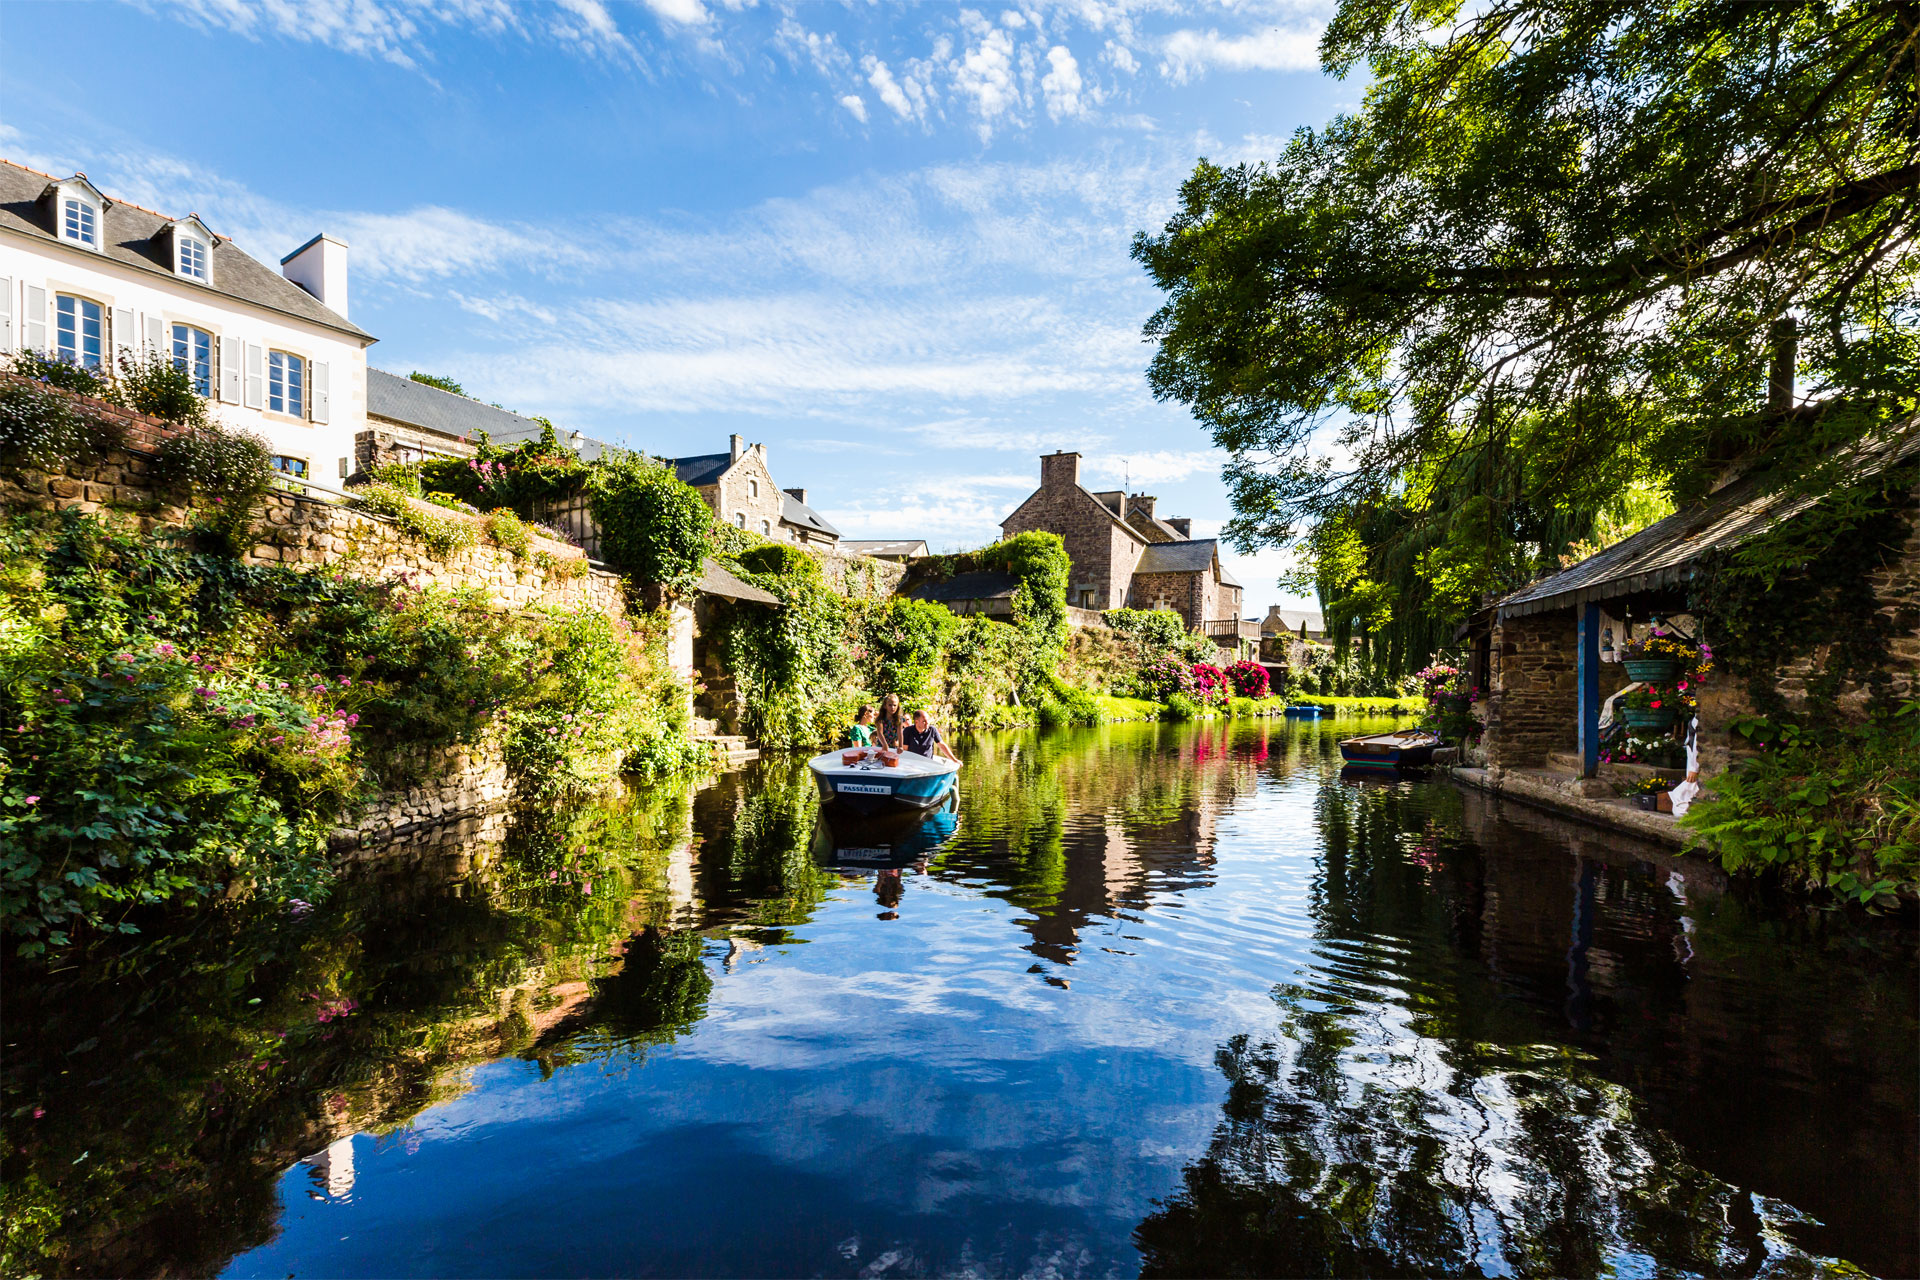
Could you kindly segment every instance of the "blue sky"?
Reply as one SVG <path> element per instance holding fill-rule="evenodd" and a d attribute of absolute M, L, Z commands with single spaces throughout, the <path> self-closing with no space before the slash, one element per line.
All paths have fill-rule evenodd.
<path fill-rule="evenodd" d="M 380 369 L 447 373 L 477 396 L 655 454 L 717 451 L 734 430 L 768 445 L 771 468 L 851 537 L 925 537 L 939 549 L 981 544 L 1037 480 L 1039 452 L 1078 448 L 1089 487 L 1145 489 L 1208 535 L 1229 515 L 1216 451 L 1183 408 L 1151 400 L 1139 330 L 1159 299 L 1126 252 L 1133 231 L 1159 226 L 1197 156 L 1229 161 L 1270 156 L 1291 131 L 1353 106 L 1362 87 L 1322 76 L 1314 59 L 1323 5 L 1100 0 L 1034 5 L 777 4 L 694 0 L 525 4 L 494 0 L 222 0 L 74 5 L 11 0 L 0 12 L 0 155 L 49 171 L 85 170 L 106 191 L 173 214 L 191 211 L 268 263 L 323 229 L 351 242 L 352 319 L 380 337 L 369 358 Z M 1284 553 L 1231 558 L 1253 614 L 1287 598 L 1274 584 Z"/>

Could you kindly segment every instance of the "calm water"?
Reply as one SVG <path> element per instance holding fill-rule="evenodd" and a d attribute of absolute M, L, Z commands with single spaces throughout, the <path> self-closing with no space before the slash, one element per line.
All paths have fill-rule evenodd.
<path fill-rule="evenodd" d="M 8 982 L 4 1169 L 16 1270 L 253 1276 L 818 1275 L 1804 1274 L 1845 1262 L 1884 1276 L 1919 1274 L 1915 941 L 1910 927 L 1768 905 L 1635 845 L 1435 782 L 1343 781 L 1332 744 L 1342 725 L 1131 726 L 973 741 L 957 814 L 885 830 L 828 828 L 795 764 L 770 760 L 698 789 L 657 788 L 610 805 L 416 849 L 416 867 L 297 918 L 231 920 L 170 949 Z"/>

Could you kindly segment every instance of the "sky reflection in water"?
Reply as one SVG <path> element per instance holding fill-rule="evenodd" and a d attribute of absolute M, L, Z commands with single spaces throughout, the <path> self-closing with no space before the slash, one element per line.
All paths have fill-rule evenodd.
<path fill-rule="evenodd" d="M 1876 928 L 1863 945 L 1832 924 L 1746 903 L 1710 873 L 1641 860 L 1618 840 L 1435 783 L 1361 784 L 1339 779 L 1331 726 L 1146 726 L 976 741 L 951 838 L 896 872 L 874 869 L 874 833 L 826 828 L 795 765 L 768 761 L 684 799 L 651 800 L 519 846 L 520 879 L 409 908 L 420 949 L 358 959 L 356 1033 L 386 1045 L 307 1081 L 304 1128 L 278 1136 L 300 1155 L 257 1220 L 206 1225 L 193 1250 L 119 1256 L 200 1258 L 235 1275 L 1388 1274 L 1806 1273 L 1834 1256 L 1889 1275 L 1915 1270 L 1915 970 L 1907 934 Z M 637 870 L 617 876 L 578 854 L 594 841 L 645 848 Z M 397 1029 L 436 1046 L 407 1077 Z M 434 912 L 462 914 L 456 948 L 430 921 Z M 562 875 L 599 877 L 592 897 L 556 887 Z M 475 942 L 518 927 L 512 954 Z"/>

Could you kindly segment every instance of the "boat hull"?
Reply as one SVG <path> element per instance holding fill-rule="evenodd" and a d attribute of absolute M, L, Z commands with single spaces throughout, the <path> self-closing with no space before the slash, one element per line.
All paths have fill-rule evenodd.
<path fill-rule="evenodd" d="M 1439 740 L 1398 735 L 1383 735 L 1345 740 L 1340 743 L 1340 750 L 1347 767 L 1359 769 L 1393 770 L 1422 767 L 1430 764 Z"/>
<path fill-rule="evenodd" d="M 808 762 L 822 801 L 860 814 L 926 810 L 942 804 L 954 791 L 959 767 L 954 762 L 902 755 L 901 765 L 890 769 L 843 765 L 840 753 L 829 753 Z"/>

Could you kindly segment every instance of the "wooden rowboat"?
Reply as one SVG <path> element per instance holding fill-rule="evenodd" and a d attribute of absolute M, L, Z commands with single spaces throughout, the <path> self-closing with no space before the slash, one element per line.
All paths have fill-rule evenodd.
<path fill-rule="evenodd" d="M 1430 763 L 1435 749 L 1443 743 L 1438 735 L 1419 729 L 1407 729 L 1392 732 L 1361 736 L 1341 741 L 1340 748 L 1343 758 L 1350 767 L 1393 769 L 1423 766 Z"/>

